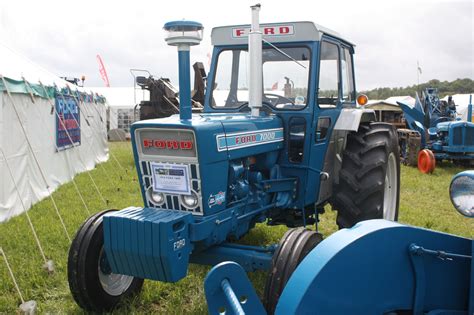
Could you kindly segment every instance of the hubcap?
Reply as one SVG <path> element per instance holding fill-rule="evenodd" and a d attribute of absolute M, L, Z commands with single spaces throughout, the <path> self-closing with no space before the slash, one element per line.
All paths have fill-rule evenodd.
<path fill-rule="evenodd" d="M 396 212 L 396 204 L 398 192 L 397 177 L 397 168 L 396 159 L 394 153 L 390 153 L 388 160 L 386 173 L 385 180 L 384 191 L 383 214 L 383 219 L 394 221 Z"/>
<path fill-rule="evenodd" d="M 124 293 L 130 286 L 134 278 L 135 277 L 125 275 L 117 274 L 112 273 L 106 256 L 104 251 L 102 247 L 99 257 L 98 272 L 99 280 L 104 291 L 108 294 L 112 296 L 118 296 Z"/>

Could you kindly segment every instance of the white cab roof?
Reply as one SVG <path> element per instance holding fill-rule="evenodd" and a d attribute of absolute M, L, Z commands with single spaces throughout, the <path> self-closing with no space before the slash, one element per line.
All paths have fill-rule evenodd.
<path fill-rule="evenodd" d="M 326 34 L 339 39 L 354 46 L 351 42 L 343 38 L 340 34 L 336 32 L 309 21 L 299 21 L 297 22 L 287 22 L 277 23 L 261 24 L 261 29 L 264 40 L 272 43 L 291 42 L 316 41 L 320 41 L 323 34 Z M 212 45 L 216 46 L 225 45 L 237 45 L 248 44 L 248 33 L 250 29 L 250 24 L 245 25 L 235 25 L 218 27 L 212 28 L 211 37 Z"/>

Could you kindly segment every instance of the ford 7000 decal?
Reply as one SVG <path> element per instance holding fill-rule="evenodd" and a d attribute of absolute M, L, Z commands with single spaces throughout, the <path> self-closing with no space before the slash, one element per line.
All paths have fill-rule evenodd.
<path fill-rule="evenodd" d="M 226 150 L 231 150 L 243 148 L 253 146 L 276 142 L 280 142 L 284 140 L 283 128 L 278 128 L 274 129 L 269 129 L 257 131 L 246 132 L 227 134 L 221 134 L 216 136 L 217 146 L 217 150 L 220 152 Z"/>

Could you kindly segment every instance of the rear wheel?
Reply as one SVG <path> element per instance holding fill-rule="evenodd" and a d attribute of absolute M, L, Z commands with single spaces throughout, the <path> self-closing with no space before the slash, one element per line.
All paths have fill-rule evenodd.
<path fill-rule="evenodd" d="M 104 241 L 103 232 L 102 217 L 104 214 L 114 210 L 107 210 L 91 216 L 81 227 L 77 233 L 73 241 L 69 252 L 68 263 L 68 277 L 70 289 L 74 299 L 81 308 L 88 311 L 100 312 L 113 310 L 123 299 L 130 297 L 139 293 L 143 284 L 143 279 L 139 279 L 131 276 L 116 274 L 112 273 L 103 246 Z"/>
<path fill-rule="evenodd" d="M 331 202 L 333 209 L 338 210 L 337 221 L 339 228 L 350 228 L 358 222 L 365 220 L 381 218 L 394 221 L 398 219 L 400 177 L 400 160 L 397 134 L 392 125 L 384 123 L 372 123 L 361 125 L 356 133 L 348 134 L 346 148 L 343 154 L 342 166 L 339 176 L 339 182 L 334 188 L 334 193 Z"/>
<path fill-rule="evenodd" d="M 273 315 L 280 296 L 285 286 L 292 274 L 303 259 L 314 247 L 322 241 L 322 237 L 321 234 L 315 232 L 304 228 L 295 228 L 287 231 L 280 241 L 279 245 L 272 258 L 272 267 L 267 278 L 264 294 L 264 305 L 268 313 Z"/>

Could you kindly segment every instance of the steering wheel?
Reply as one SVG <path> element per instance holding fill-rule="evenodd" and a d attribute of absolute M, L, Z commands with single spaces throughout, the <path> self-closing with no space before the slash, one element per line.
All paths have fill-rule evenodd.
<path fill-rule="evenodd" d="M 273 106 L 275 106 L 279 104 L 285 104 L 290 103 L 293 105 L 295 105 L 293 101 L 286 97 L 276 94 L 268 93 L 264 93 L 263 96 L 266 100 L 265 100 Z"/>

